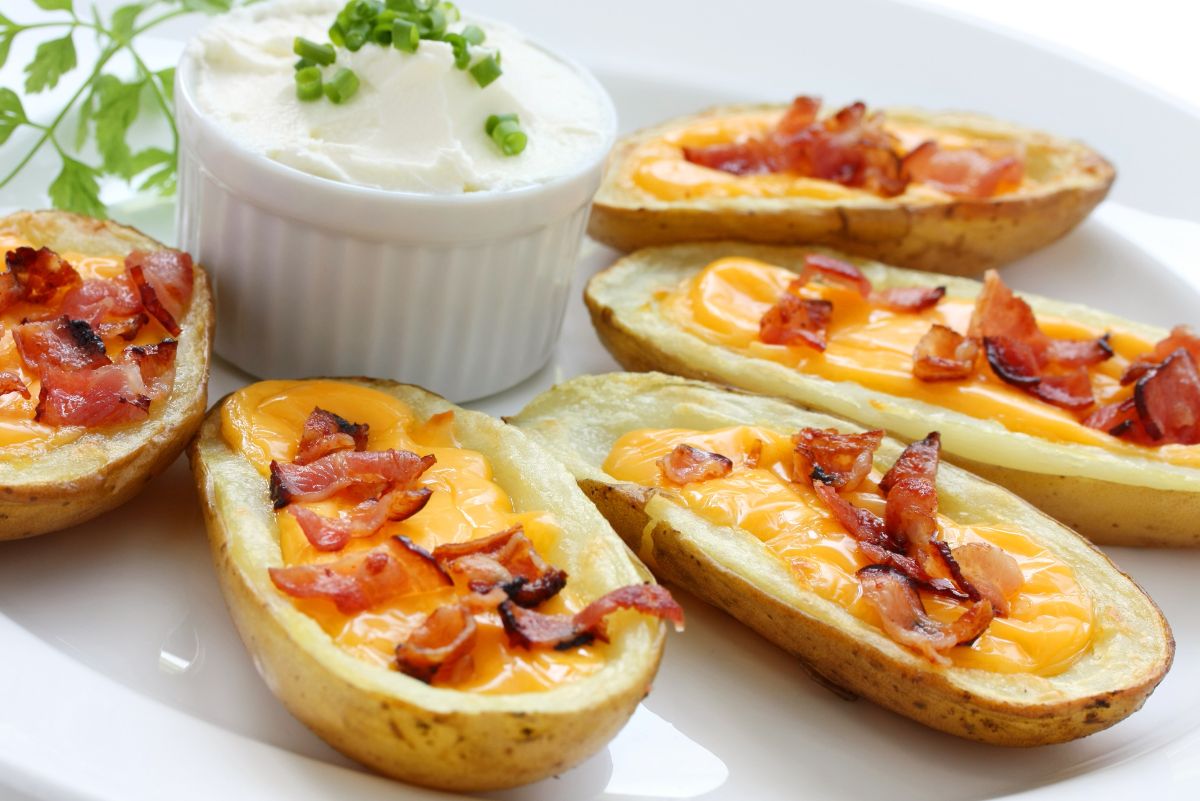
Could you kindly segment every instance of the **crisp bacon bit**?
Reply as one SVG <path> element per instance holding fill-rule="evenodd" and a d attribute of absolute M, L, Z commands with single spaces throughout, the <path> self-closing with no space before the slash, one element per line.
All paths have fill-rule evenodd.
<path fill-rule="evenodd" d="M 141 299 L 126 275 L 109 279 L 88 279 L 72 289 L 64 296 L 60 311 L 72 319 L 87 321 L 103 338 L 120 337 L 131 341 L 150 318 L 142 311 Z"/>
<path fill-rule="evenodd" d="M 1150 370 L 1156 368 L 1178 349 L 1182 348 L 1188 351 L 1194 363 L 1200 364 L 1200 337 L 1189 326 L 1181 325 L 1172 329 L 1167 337 L 1160 341 L 1150 353 L 1141 356 L 1127 367 L 1120 380 L 1122 385 L 1134 383 Z"/>
<path fill-rule="evenodd" d="M 367 492 L 368 497 L 375 497 L 387 487 L 405 487 L 410 485 L 437 461 L 433 455 L 421 456 L 408 451 L 387 450 L 359 452 L 339 451 L 320 458 L 306 465 L 272 462 L 270 468 L 271 474 L 270 491 L 277 510 L 293 501 L 309 502 L 322 500 L 350 487 L 358 487 Z"/>
<path fill-rule="evenodd" d="M 567 573 L 547 564 L 524 533 L 522 525 L 518 524 L 508 529 L 489 536 L 460 543 L 441 544 L 434 550 L 433 557 L 448 574 L 462 577 L 473 592 L 484 595 L 499 587 L 519 606 L 532 608 L 556 595 L 566 585 Z"/>
<path fill-rule="evenodd" d="M 675 484 L 681 485 L 726 477 L 733 469 L 733 462 L 723 455 L 702 450 L 686 444 L 679 444 L 669 454 L 655 461 L 665 479 Z"/>
<path fill-rule="evenodd" d="M 789 293 L 784 295 L 765 313 L 760 322 L 760 340 L 766 344 L 785 345 L 803 344 L 820 351 L 825 350 L 827 329 L 832 315 L 832 303 L 825 300 L 803 299 Z"/>
<path fill-rule="evenodd" d="M 909 444 L 897 459 L 892 468 L 884 475 L 879 484 L 879 488 L 885 496 L 889 494 L 893 486 L 902 479 L 917 478 L 927 481 L 932 484 L 936 482 L 937 471 L 940 459 L 940 434 L 932 431 L 927 437 Z"/>
<path fill-rule="evenodd" d="M 28 400 L 31 396 L 27 387 L 23 381 L 19 373 L 15 371 L 5 370 L 7 371 L 0 371 L 0 396 L 15 392 Z"/>
<path fill-rule="evenodd" d="M 20 357 L 30 371 L 44 371 L 48 369 L 84 370 L 112 364 L 106 352 L 103 342 L 86 321 L 74 320 L 64 316 L 48 321 L 22 323 L 14 328 L 14 337 Z"/>
<path fill-rule="evenodd" d="M 1196 365 L 1187 349 L 1181 347 L 1169 356 L 1161 365 L 1138 380 L 1135 386 L 1134 399 L 1139 418 L 1147 434 L 1160 444 L 1172 443 L 1190 445 L 1200 443 L 1200 376 L 1197 372 Z"/>
<path fill-rule="evenodd" d="M 172 250 L 158 250 L 153 252 L 135 251 L 126 256 L 125 264 L 127 272 L 133 277 L 133 267 L 144 276 L 144 281 L 133 280 L 135 285 L 144 283 L 152 289 L 158 304 L 176 321 L 185 315 L 193 293 L 194 283 L 194 270 L 190 255 L 184 252 Z M 144 290 L 139 285 L 138 290 L 144 294 Z"/>
<path fill-rule="evenodd" d="M 441 606 L 430 614 L 422 624 L 410 634 L 407 640 L 397 645 L 395 650 L 397 667 L 402 673 L 426 683 L 441 682 L 452 682 L 469 674 L 473 668 L 473 661 L 470 657 L 476 639 L 477 627 L 472 613 L 459 604 Z"/>
<path fill-rule="evenodd" d="M 986 543 L 967 543 L 953 549 L 953 556 L 967 582 L 976 589 L 981 597 L 989 602 L 997 616 L 1007 617 L 1011 610 L 1009 598 L 1023 586 L 1025 579 L 1016 560 L 1001 549 Z"/>
<path fill-rule="evenodd" d="M 908 182 L 902 174 L 897 141 L 884 128 L 882 114 L 867 114 L 864 104 L 855 103 L 822 120 L 815 117 L 821 101 L 811 97 L 799 97 L 773 130 L 762 138 L 754 138 L 735 143 L 695 148 L 683 148 L 684 159 L 699 165 L 741 175 L 775 172 L 784 172 L 836 182 L 848 186 L 860 188 L 888 197 L 902 194 Z"/>
<path fill-rule="evenodd" d="M 945 296 L 946 286 L 926 287 L 915 287 L 894 287 L 873 292 L 870 297 L 872 302 L 895 311 L 915 313 L 934 307 Z"/>
<path fill-rule="evenodd" d="M 1099 338 L 1092 340 L 1077 340 L 1049 339 L 1048 357 L 1051 362 L 1064 367 L 1080 367 L 1093 365 L 1101 363 L 1112 357 L 1114 353 L 1110 343 L 1110 334 L 1106 333 Z"/>
<path fill-rule="evenodd" d="M 1122 401 L 1099 407 L 1084 419 L 1083 426 L 1104 431 L 1110 435 L 1141 445 L 1151 446 L 1158 444 L 1147 432 L 1138 413 L 1134 397 L 1130 397 Z"/>
<path fill-rule="evenodd" d="M 926 141 L 905 156 L 903 163 L 903 171 L 906 177 L 947 193 L 961 197 L 980 199 L 992 197 L 1002 190 L 1018 186 L 1024 178 L 1024 155 L 1010 147 L 998 146 L 948 149 L 940 147 L 935 141 Z"/>
<path fill-rule="evenodd" d="M 178 341 L 169 339 L 158 343 L 142 346 L 128 346 L 123 351 L 122 362 L 135 364 L 142 380 L 141 392 L 154 400 L 169 394 L 173 385 L 175 369 L 175 358 L 178 347 Z"/>
<path fill-rule="evenodd" d="M 4 283 L 3 290 L 0 294 L 0 307 L 5 308 L 18 300 L 36 304 L 49 305 L 62 290 L 69 290 L 81 284 L 80 277 L 73 267 L 52 250 L 44 247 L 36 250 L 30 247 L 20 247 L 7 252 L 6 261 L 9 277 Z"/>
<path fill-rule="evenodd" d="M 153 317 L 173 336 L 179 336 L 182 330 L 175 318 L 160 301 L 154 288 L 145 277 L 142 267 L 138 265 L 133 265 L 128 267 L 129 276 L 138 289 L 143 307 Z"/>
<path fill-rule="evenodd" d="M 843 434 L 834 429 L 804 428 L 792 437 L 794 449 L 793 466 L 793 481 L 821 481 L 840 490 L 848 491 L 856 489 L 869 474 L 873 463 L 873 455 L 882 441 L 884 431 L 876 430 L 855 434 Z"/>
<path fill-rule="evenodd" d="M 913 373 L 916 378 L 923 381 L 963 380 L 967 378 L 974 372 L 979 352 L 978 344 L 975 340 L 964 337 L 948 327 L 935 323 L 918 343 L 914 351 Z"/>
<path fill-rule="evenodd" d="M 1091 407 L 1095 402 L 1090 376 L 1085 368 L 1081 367 L 1063 374 L 1042 376 L 1037 383 L 1029 389 L 1030 393 L 1042 400 L 1053 405 L 1071 410 L 1080 411 Z"/>
<path fill-rule="evenodd" d="M 871 283 L 856 266 L 845 261 L 821 254 L 813 253 L 805 256 L 805 264 L 797 279 L 793 281 L 789 287 L 789 291 L 796 291 L 809 283 L 813 278 L 817 277 L 855 289 L 864 298 L 871 295 L 872 287 Z"/>
<path fill-rule="evenodd" d="M 315 407 L 304 424 L 294 463 L 302 465 L 307 464 L 319 458 L 340 450 L 364 451 L 367 444 L 369 425 L 352 423 L 331 412 Z"/>
<path fill-rule="evenodd" d="M 904 545 L 896 540 L 887 532 L 884 520 L 868 510 L 855 506 L 838 494 L 835 488 L 820 481 L 813 481 L 813 489 L 830 510 L 835 518 L 856 541 L 867 557 L 875 562 L 893 564 L 908 575 L 923 575 L 917 563 L 902 553 Z"/>
<path fill-rule="evenodd" d="M 984 632 L 993 618 L 992 606 L 986 599 L 970 606 L 955 622 L 945 624 L 928 617 L 914 581 L 894 568 L 882 565 L 869 565 L 858 571 L 864 598 L 879 614 L 884 631 L 894 640 L 919 652 L 935 664 L 949 665 L 950 661 L 944 654 L 955 646 L 972 642 Z"/>
<path fill-rule="evenodd" d="M 403 537 L 393 537 L 385 544 L 366 552 L 353 553 L 332 562 L 269 568 L 270 579 L 279 590 L 295 598 L 319 598 L 333 602 L 342 614 L 353 615 L 395 597 L 449 587 L 452 583 L 428 553 Z"/>
<path fill-rule="evenodd" d="M 573 616 L 544 614 L 522 608 L 509 601 L 502 603 L 498 610 L 511 644 L 525 648 L 550 647 L 560 651 L 591 643 L 597 639 L 607 642 L 605 619 L 608 615 L 620 609 L 631 609 L 672 622 L 677 630 L 683 630 L 684 620 L 682 609 L 665 588 L 659 585 L 642 584 L 626 586 L 613 591 L 598 599 Z"/>
<path fill-rule="evenodd" d="M 139 313 L 130 317 L 110 322 L 102 322 L 93 326 L 100 336 L 108 339 L 119 338 L 130 341 L 136 338 L 142 327 L 149 323 L 149 317 L 144 313 Z"/>
<path fill-rule="evenodd" d="M 87 370 L 54 369 L 43 371 L 39 399 L 34 419 L 43 424 L 58 426 L 74 425 L 89 427 L 137 422 L 147 418 L 151 402 L 136 364 L 127 359 L 121 363 Z"/>
<path fill-rule="evenodd" d="M 335 551 L 343 549 L 351 538 L 369 536 L 379 530 L 385 523 L 402 521 L 416 514 L 424 508 L 432 495 L 432 491 L 426 488 L 413 489 L 395 489 L 376 499 L 368 499 L 350 511 L 331 518 L 320 515 L 305 507 L 292 505 L 288 509 L 313 547 L 322 551 Z"/>
<path fill-rule="evenodd" d="M 1033 347 L 1024 342 L 1003 337 L 984 337 L 984 349 L 988 362 L 995 374 L 1007 383 L 1017 386 L 1044 401 L 1063 408 L 1082 411 L 1095 403 L 1090 375 L 1082 366 L 1062 374 L 1041 374 L 1036 352 Z"/>

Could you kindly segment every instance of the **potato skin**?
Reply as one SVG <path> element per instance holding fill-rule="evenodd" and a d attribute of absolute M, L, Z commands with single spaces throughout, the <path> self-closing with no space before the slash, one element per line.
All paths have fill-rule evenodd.
<path fill-rule="evenodd" d="M 1109 560 L 1077 536 L 999 488 L 953 467 L 943 467 L 939 490 L 944 506 L 963 500 L 986 516 L 1012 513 L 1044 537 L 1043 542 L 1067 557 L 1082 579 L 1113 594 L 1098 601 L 1097 615 L 1124 615 L 1114 634 L 1130 640 L 1105 655 L 1106 663 L 1076 663 L 1060 679 L 959 669 L 940 669 L 903 650 L 876 629 L 831 610 L 835 605 L 768 574 L 773 556 L 758 562 L 766 548 L 746 535 L 739 545 L 733 529 L 717 528 L 713 537 L 689 512 L 664 514 L 666 502 L 653 509 L 655 491 L 615 481 L 596 464 L 601 451 L 624 430 L 643 426 L 693 425 L 691 414 L 718 425 L 728 414 L 773 427 L 782 419 L 851 431 L 861 428 L 779 401 L 654 373 L 582 377 L 544 393 L 512 420 L 551 448 L 573 470 L 585 492 L 661 580 L 683 586 L 802 660 L 815 678 L 949 734 L 996 745 L 1031 746 L 1069 741 L 1109 727 L 1140 708 L 1170 666 L 1175 644 L 1156 606 Z M 616 422 L 588 424 L 610 408 L 630 411 Z M 654 418 L 637 422 L 637 413 L 655 407 Z M 898 452 L 899 443 L 887 442 L 883 450 Z M 1127 664 L 1126 654 L 1136 654 L 1137 665 Z M 736 552 L 734 557 L 719 554 L 724 547 Z M 590 407 L 586 398 L 603 398 Z"/>
<path fill-rule="evenodd" d="M 599 338 L 625 370 L 658 371 L 735 386 L 758 393 L 783 397 L 873 427 L 882 427 L 901 439 L 917 440 L 933 426 L 942 431 L 944 458 L 1006 487 L 1098 544 L 1155 547 L 1200 547 L 1200 469 L 1175 467 L 1150 459 L 1080 444 L 1064 444 L 1013 432 L 963 414 L 920 404 L 848 383 L 835 384 L 777 364 L 752 359 L 706 343 L 683 332 L 675 333 L 646 303 L 653 294 L 723 256 L 742 255 L 797 270 L 809 248 L 787 248 L 724 242 L 645 249 L 631 254 L 591 279 L 584 298 Z M 981 286 L 977 282 L 909 271 L 858 259 L 857 263 L 880 286 L 947 286 L 950 296 L 973 297 Z M 1167 334 L 1164 329 L 1134 323 L 1092 309 L 1023 294 L 1039 312 L 1056 313 L 1100 328 L 1119 324 L 1154 342 Z"/>
<path fill-rule="evenodd" d="M 213 300 L 206 271 L 196 263 L 192 305 L 181 322 L 182 332 L 176 359 L 176 382 L 166 404 L 158 404 L 147 421 L 113 431 L 86 432 L 78 439 L 36 458 L 9 455 L 0 460 L 0 540 L 18 539 L 55 531 L 89 520 L 130 500 L 142 487 L 176 459 L 199 427 L 205 411 L 214 316 Z M 165 246 L 127 226 L 60 211 L 19 212 L 0 220 L 0 227 L 16 229 L 36 245 L 99 255 L 124 254 L 136 249 L 157 250 Z"/>
<path fill-rule="evenodd" d="M 639 144 L 702 121 L 745 111 L 783 110 L 784 106 L 723 106 L 664 123 L 622 139 L 615 148 L 590 218 L 589 236 L 622 251 L 685 242 L 736 240 L 768 244 L 818 244 L 864 257 L 921 270 L 967 276 L 1014 261 L 1057 240 L 1082 221 L 1107 194 L 1116 176 L 1111 164 L 1085 145 L 975 114 L 894 109 L 886 112 L 893 117 L 931 127 L 978 133 L 985 137 L 1014 139 L 1052 152 L 1059 172 L 1041 186 L 987 199 L 951 198 L 937 201 L 874 197 L 848 200 L 717 198 L 664 201 L 630 190 L 619 182 L 626 161 Z"/>
<path fill-rule="evenodd" d="M 526 784 L 565 771 L 597 751 L 616 734 L 648 691 L 660 661 L 665 637 L 662 623 L 641 618 L 617 622 L 609 664 L 599 674 L 546 692 L 489 696 L 431 687 L 399 673 L 369 665 L 343 652 L 268 581 L 267 566 L 279 559 L 277 539 L 273 547 L 262 538 L 277 536 L 265 481 L 221 438 L 220 403 L 214 406 L 189 451 L 222 592 L 239 633 L 267 685 L 292 714 L 339 751 L 385 775 L 411 783 L 460 792 L 499 789 Z M 566 488 L 572 496 L 562 511 L 565 519 L 589 523 L 597 542 L 574 544 L 600 561 L 595 577 L 587 575 L 577 557 L 570 567 L 571 580 L 603 585 L 633 583 L 651 578 L 561 469 L 541 452 L 529 467 L 540 475 L 557 470 L 549 483 L 555 494 Z M 517 437 L 523 456 L 536 447 L 514 430 L 481 414 L 456 410 L 456 420 L 471 415 L 471 427 L 484 438 L 498 438 L 495 447 L 509 447 Z M 385 381 L 343 379 L 395 394 L 427 413 L 455 407 L 429 392 Z"/>

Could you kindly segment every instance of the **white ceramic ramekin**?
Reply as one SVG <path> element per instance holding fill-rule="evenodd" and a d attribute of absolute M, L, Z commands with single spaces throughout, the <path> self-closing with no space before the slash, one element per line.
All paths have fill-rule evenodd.
<path fill-rule="evenodd" d="M 460 402 L 502 391 L 534 373 L 548 361 L 558 337 L 589 209 L 616 132 L 616 117 L 610 97 L 585 69 L 566 60 L 594 89 L 608 111 L 604 143 L 578 170 L 550 182 L 516 190 L 436 196 L 362 188 L 308 175 L 247 149 L 200 112 L 195 102 L 195 62 L 186 51 L 176 77 L 177 123 L 180 137 L 177 229 L 181 247 L 205 265 L 213 279 L 217 303 L 216 353 L 260 378 L 279 378 L 324 375 L 370 375 L 418 384 Z"/>

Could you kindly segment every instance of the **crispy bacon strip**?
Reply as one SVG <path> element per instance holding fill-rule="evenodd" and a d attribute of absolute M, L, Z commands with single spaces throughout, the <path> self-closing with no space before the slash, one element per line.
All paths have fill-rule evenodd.
<path fill-rule="evenodd" d="M 276 508 L 281 508 L 293 501 L 309 502 L 322 500 L 350 487 L 359 487 L 370 491 L 369 496 L 373 497 L 388 487 L 408 487 L 436 462 L 434 455 L 420 456 L 408 451 L 388 450 L 384 451 L 338 451 L 304 465 L 272 462 L 270 466 L 271 477 L 270 492 Z"/>
<path fill-rule="evenodd" d="M 1122 401 L 1105 405 L 1096 409 L 1082 421 L 1085 426 L 1104 431 L 1110 435 L 1142 445 L 1153 445 L 1157 442 L 1147 433 L 1136 408 L 1135 398 L 1130 397 Z"/>
<path fill-rule="evenodd" d="M 996 616 L 1007 617 L 1011 610 L 1009 598 L 1023 586 L 1025 579 L 1016 560 L 1001 549 L 986 543 L 967 543 L 953 549 L 953 557 L 966 581 L 977 590 L 980 596 L 990 603 Z"/>
<path fill-rule="evenodd" d="M 310 463 L 321 457 L 340 450 L 365 451 L 367 443 L 369 424 L 352 423 L 331 412 L 315 407 L 304 424 L 294 463 L 302 465 Z"/>
<path fill-rule="evenodd" d="M 948 327 L 935 323 L 919 342 L 914 350 L 913 374 L 917 379 L 928 382 L 937 381 L 966 379 L 974 372 L 979 352 L 978 344 L 975 340 L 964 337 Z"/>
<path fill-rule="evenodd" d="M 1141 377 L 1135 385 L 1134 399 L 1139 418 L 1147 434 L 1159 444 L 1173 443 L 1189 445 L 1200 443 L 1200 375 L 1188 350 L 1180 347 L 1158 367 Z"/>
<path fill-rule="evenodd" d="M 71 318 L 88 322 L 102 337 L 109 338 L 119 337 L 131 341 L 150 318 L 142 311 L 141 299 L 126 275 L 108 279 L 88 279 L 66 292 L 59 311 Z"/>
<path fill-rule="evenodd" d="M 856 489 L 869 474 L 873 463 L 873 456 L 882 441 L 884 431 L 876 430 L 855 434 L 843 434 L 834 429 L 803 428 L 791 438 L 794 447 L 793 462 L 793 480 L 806 482 L 819 481 L 838 489 L 848 491 Z"/>
<path fill-rule="evenodd" d="M 179 336 L 182 330 L 175 318 L 159 299 L 156 290 L 149 282 L 145 276 L 141 265 L 135 265 L 128 267 L 128 273 L 134 285 L 138 289 L 143 308 L 153 317 L 173 336 Z"/>
<path fill-rule="evenodd" d="M 565 585 L 568 577 L 565 571 L 547 564 L 524 533 L 522 525 L 518 524 L 508 529 L 489 536 L 464 542 L 439 545 L 433 552 L 434 559 L 448 574 L 465 580 L 470 590 L 484 595 L 498 587 L 519 606 L 532 608 L 557 595 Z"/>
<path fill-rule="evenodd" d="M 903 171 L 906 177 L 958 197 L 980 199 L 992 197 L 1001 191 L 1018 186 L 1024 178 L 1024 157 L 1021 152 L 1010 147 L 995 146 L 945 149 L 931 140 L 923 143 L 905 156 L 903 162 Z"/>
<path fill-rule="evenodd" d="M 0 284 L 0 311 L 18 300 L 36 304 L 51 305 L 57 296 L 81 284 L 81 278 L 71 265 L 49 248 L 34 249 L 30 247 L 20 247 L 6 252 L 7 275 Z"/>
<path fill-rule="evenodd" d="M 914 582 L 910 578 L 894 568 L 882 565 L 868 565 L 857 572 L 863 591 L 863 597 L 879 614 L 884 631 L 895 641 L 917 651 L 935 664 L 950 665 L 950 659 L 944 655 L 955 645 L 971 643 L 984 632 L 993 618 L 992 605 L 985 599 L 973 604 L 955 621 L 947 624 L 941 623 L 928 616 Z"/>
<path fill-rule="evenodd" d="M 318 598 L 333 602 L 341 614 L 352 615 L 399 596 L 436 590 L 453 585 L 450 578 L 440 569 L 430 554 L 403 537 L 393 537 L 386 543 L 369 551 L 350 554 L 332 562 L 268 568 L 270 579 L 279 590 L 295 598 Z"/>
<path fill-rule="evenodd" d="M 819 253 L 812 253 L 805 256 L 805 263 L 797 279 L 793 280 L 788 289 L 793 292 L 808 284 L 814 278 L 819 277 L 828 281 L 844 285 L 856 290 L 864 298 L 870 296 L 872 291 L 871 283 L 854 264 Z"/>
<path fill-rule="evenodd" d="M 476 640 L 477 627 L 473 614 L 460 603 L 437 608 L 404 642 L 398 644 L 395 651 L 397 668 L 403 673 L 426 683 L 451 682 L 464 677 L 473 669 L 473 661 L 470 656 Z"/>
<path fill-rule="evenodd" d="M 36 322 L 27 322 L 16 326 L 13 333 L 19 355 L 27 368 L 35 372 L 42 372 L 48 369 L 82 370 L 101 367 L 112 363 L 106 352 L 104 343 L 87 322 L 62 316 L 52 320 Z"/>
<path fill-rule="evenodd" d="M 1189 326 L 1181 325 L 1172 329 L 1167 337 L 1160 341 L 1150 353 L 1142 355 L 1128 366 L 1121 377 L 1121 385 L 1127 385 L 1135 382 L 1148 372 L 1161 364 L 1178 349 L 1183 348 L 1188 352 L 1194 363 L 1200 364 L 1200 337 Z"/>
<path fill-rule="evenodd" d="M 828 327 L 832 314 L 832 303 L 825 300 L 803 299 L 789 293 L 784 295 L 765 313 L 760 322 L 760 340 L 767 344 L 788 345 L 802 344 L 824 352 Z"/>
<path fill-rule="evenodd" d="M 897 311 L 915 313 L 936 306 L 946 293 L 946 286 L 926 287 L 915 287 L 894 287 L 872 292 L 870 298 L 873 303 Z"/>
<path fill-rule="evenodd" d="M 524 648 L 547 647 L 557 650 L 565 650 L 590 643 L 597 639 L 607 642 L 605 619 L 608 615 L 620 609 L 631 609 L 672 622 L 677 630 L 682 630 L 684 625 L 683 610 L 662 585 L 643 584 L 626 586 L 613 591 L 598 599 L 573 616 L 545 614 L 523 608 L 507 600 L 497 608 L 511 644 Z"/>
<path fill-rule="evenodd" d="M 15 392 L 28 400 L 31 396 L 27 387 L 18 372 L 9 370 L 0 371 L 0 396 Z"/>
<path fill-rule="evenodd" d="M 680 485 L 725 477 L 733 470 L 733 463 L 729 458 L 719 454 L 710 452 L 685 444 L 679 444 L 667 455 L 655 461 L 661 472 L 668 481 Z"/>
<path fill-rule="evenodd" d="M 194 282 L 193 264 L 189 254 L 173 250 L 135 251 L 127 256 L 125 262 L 127 275 L 138 292 L 145 310 L 156 319 L 174 336 L 179 336 L 180 329 L 177 321 L 183 317 L 190 303 Z"/>
<path fill-rule="evenodd" d="M 830 510 L 834 517 L 856 541 L 863 552 L 872 562 L 891 565 L 911 576 L 923 576 L 923 570 L 915 561 L 903 553 L 904 545 L 893 538 L 887 530 L 883 519 L 868 510 L 855 506 L 838 494 L 835 488 L 820 481 L 813 481 L 813 489 Z"/>
<path fill-rule="evenodd" d="M 153 400 L 169 394 L 174 382 L 176 341 L 167 340 L 157 344 L 139 347 L 126 346 L 118 363 L 89 369 L 72 369 L 48 367 L 41 370 L 41 389 L 34 419 L 49 425 L 73 425 L 89 427 L 135 422 L 146 419 Z"/>
<path fill-rule="evenodd" d="M 351 538 L 370 536 L 380 529 L 385 523 L 402 521 L 416 514 L 424 508 L 432 495 L 432 491 L 427 488 L 413 489 L 394 489 L 377 499 L 368 499 L 347 513 L 342 513 L 335 517 L 325 517 L 303 506 L 292 505 L 287 508 L 312 546 L 320 551 L 338 551 L 345 547 Z"/>
<path fill-rule="evenodd" d="M 1081 410 L 1090 407 L 1095 401 L 1090 376 L 1083 366 L 1064 373 L 1043 373 L 1035 348 L 1025 342 L 1004 337 L 984 337 L 984 350 L 989 364 L 995 374 L 1005 382 L 1021 388 L 1044 401 L 1063 408 Z"/>

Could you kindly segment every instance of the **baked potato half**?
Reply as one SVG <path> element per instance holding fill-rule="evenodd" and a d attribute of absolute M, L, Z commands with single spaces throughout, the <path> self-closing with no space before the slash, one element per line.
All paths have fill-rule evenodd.
<path fill-rule="evenodd" d="M 185 316 L 178 321 L 183 332 L 177 337 L 174 386 L 165 401 L 155 401 L 146 420 L 132 424 L 89 429 L 71 441 L 31 451 L 19 446 L 0 448 L 0 540 L 23 538 L 54 531 L 88 520 L 126 502 L 179 455 L 200 425 L 205 409 L 214 316 L 213 301 L 206 272 L 199 264 L 193 266 L 194 278 L 191 303 Z M 156 251 L 166 247 L 130 227 L 60 211 L 19 212 L 0 219 L 0 231 L 33 246 L 97 257 L 122 257 L 134 250 Z"/>
<path fill-rule="evenodd" d="M 592 278 L 584 296 L 598 335 L 617 360 L 628 370 L 655 370 L 732 385 L 755 392 L 782 397 L 891 433 L 904 440 L 917 440 L 933 428 L 941 432 L 945 458 L 1011 490 L 1096 543 L 1139 546 L 1200 546 L 1200 469 L 1153 458 L 1135 445 L 1107 447 L 1048 439 L 1011 430 L 996 420 L 976 417 L 914 399 L 889 394 L 849 381 L 834 381 L 804 373 L 783 364 L 744 355 L 710 343 L 685 330 L 663 314 L 656 299 L 719 258 L 734 256 L 756 259 L 795 272 L 802 270 L 805 256 L 821 249 L 760 246 L 725 242 L 650 248 L 635 252 Z M 946 286 L 946 298 L 974 299 L 983 286 L 977 281 L 901 269 L 849 257 L 876 288 Z M 1021 293 L 1036 313 L 1052 315 L 1102 330 L 1116 327 L 1154 343 L 1168 332 L 1089 308 Z"/>
<path fill-rule="evenodd" d="M 727 105 L 665 122 L 622 139 L 614 149 L 590 216 L 589 235 L 621 251 L 684 242 L 735 240 L 773 244 L 817 244 L 906 267 L 955 275 L 976 275 L 1040 249 L 1073 229 L 1106 195 L 1116 175 L 1113 166 L 1087 145 L 977 114 L 899 108 L 885 110 L 888 128 L 922 131 L 933 137 L 972 142 L 1013 144 L 1024 149 L 1026 176 L 1017 189 L 985 198 L 954 196 L 913 183 L 901 195 L 886 197 L 818 180 L 808 193 L 783 196 L 750 193 L 727 195 L 688 187 L 691 177 L 666 197 L 641 185 L 636 175 L 648 149 L 664 147 L 662 143 L 689 129 L 701 129 L 729 118 L 750 115 L 777 119 L 786 109 L 785 105 Z"/>
<path fill-rule="evenodd" d="M 628 613 L 610 621 L 604 662 L 598 672 L 536 692 L 489 694 L 423 683 L 390 667 L 363 660 L 338 646 L 324 628 L 273 585 L 267 569 L 283 564 L 279 527 L 266 480 L 244 455 L 232 449 L 222 434 L 222 409 L 229 397 L 214 406 L 189 450 L 220 585 L 239 634 L 268 686 L 290 712 L 336 749 L 383 774 L 416 784 L 462 792 L 522 785 L 566 770 L 601 748 L 621 728 L 648 691 L 662 655 L 665 631 L 661 621 Z M 568 587 L 589 600 L 618 587 L 653 580 L 561 466 L 518 430 L 482 413 L 463 410 L 418 387 L 358 378 L 341 381 L 378 390 L 402 401 L 423 419 L 453 409 L 453 432 L 462 447 L 481 452 L 491 465 L 493 479 L 510 495 L 514 511 L 549 510 L 563 533 L 541 556 L 569 574 Z"/>
<path fill-rule="evenodd" d="M 616 441 L 633 430 L 686 428 L 704 431 L 747 424 L 787 433 L 806 427 L 861 431 L 858 427 L 788 402 L 653 373 L 579 377 L 547 391 L 510 420 L 564 463 L 615 528 L 660 579 L 687 588 L 801 659 L 819 678 L 929 726 L 962 737 L 1000 745 L 1027 746 L 1067 741 L 1107 728 L 1138 709 L 1171 666 L 1174 647 L 1170 630 L 1154 603 L 1134 583 L 1085 540 L 1005 490 L 950 465 L 943 465 L 936 481 L 941 512 L 959 523 L 1016 527 L 1070 568 L 1094 604 L 1092 645 L 1066 670 L 1051 676 L 936 665 L 885 635 L 882 630 L 808 588 L 764 541 L 737 527 L 719 526 L 659 490 L 617 480 L 602 467 Z M 876 467 L 887 468 L 904 446 L 886 438 L 876 454 Z"/>

